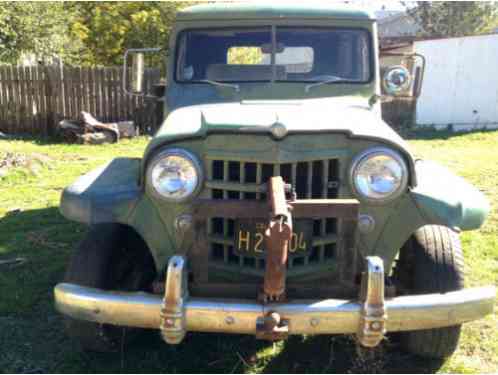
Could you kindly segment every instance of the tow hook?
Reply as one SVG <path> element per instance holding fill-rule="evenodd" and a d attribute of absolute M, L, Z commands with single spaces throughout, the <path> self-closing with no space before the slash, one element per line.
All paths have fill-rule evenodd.
<path fill-rule="evenodd" d="M 258 318 L 256 324 L 256 338 L 265 340 L 274 341 L 283 340 L 287 338 L 289 332 L 288 321 L 282 318 L 278 313 L 271 311 L 264 316 Z"/>
<path fill-rule="evenodd" d="M 280 301 L 285 298 L 286 272 L 289 242 L 292 236 L 292 218 L 285 195 L 285 185 L 281 176 L 270 178 L 268 190 L 268 201 L 270 208 L 270 218 L 268 226 L 265 232 L 265 242 L 267 250 L 262 300 L 263 304 L 269 301 Z"/>

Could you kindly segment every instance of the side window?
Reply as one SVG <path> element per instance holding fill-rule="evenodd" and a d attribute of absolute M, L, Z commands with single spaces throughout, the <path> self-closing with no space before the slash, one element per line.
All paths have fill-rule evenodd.
<path fill-rule="evenodd" d="M 263 61 L 263 54 L 260 47 L 235 46 L 229 48 L 227 52 L 227 64 L 232 65 L 253 65 L 268 64 Z"/>

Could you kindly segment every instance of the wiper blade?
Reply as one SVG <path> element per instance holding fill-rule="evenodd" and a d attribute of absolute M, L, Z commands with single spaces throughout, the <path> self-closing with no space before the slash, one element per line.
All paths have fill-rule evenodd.
<path fill-rule="evenodd" d="M 201 80 L 198 82 L 202 82 L 207 83 L 215 86 L 224 87 L 229 87 L 235 89 L 236 92 L 240 92 L 240 86 L 237 84 L 233 84 L 215 81 L 213 80 L 203 79 L 205 80 Z"/>
<path fill-rule="evenodd" d="M 334 76 L 329 76 L 331 77 L 322 81 L 309 84 L 305 86 L 305 92 L 307 93 L 309 92 L 311 88 L 319 86 L 330 83 L 343 81 L 347 81 L 348 79 L 342 77 Z"/>

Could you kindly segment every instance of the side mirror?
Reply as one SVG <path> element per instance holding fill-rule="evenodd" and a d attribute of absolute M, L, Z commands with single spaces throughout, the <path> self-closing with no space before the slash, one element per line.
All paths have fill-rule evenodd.
<path fill-rule="evenodd" d="M 412 82 L 412 77 L 408 69 L 403 66 L 394 66 L 387 69 L 384 73 L 382 79 L 382 86 L 385 92 L 389 95 L 395 96 L 400 94 L 408 90 Z"/>
<path fill-rule="evenodd" d="M 150 48 L 146 49 L 130 49 L 125 52 L 123 68 L 123 88 L 126 93 L 130 95 L 143 96 L 147 94 L 146 91 L 145 73 L 146 67 L 145 58 L 147 54 L 160 52 L 162 48 Z M 131 59 L 131 67 L 129 65 Z"/>
<path fill-rule="evenodd" d="M 387 67 L 381 68 L 381 86 L 383 93 L 388 96 L 411 98 L 418 98 L 420 95 L 425 67 L 425 59 L 422 55 L 414 53 L 398 53 L 382 52 L 380 61 L 385 60 Z"/>
<path fill-rule="evenodd" d="M 131 81 L 131 89 L 133 93 L 142 93 L 144 90 L 144 74 L 145 70 L 144 63 L 144 53 L 136 53 L 132 55 Z"/>

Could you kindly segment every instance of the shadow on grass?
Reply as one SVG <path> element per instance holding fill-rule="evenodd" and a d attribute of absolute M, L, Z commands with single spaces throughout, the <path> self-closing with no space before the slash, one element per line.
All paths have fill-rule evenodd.
<path fill-rule="evenodd" d="M 264 371 L 271 373 L 291 372 L 296 373 L 433 373 L 438 371 L 445 362 L 441 360 L 427 360 L 409 354 L 403 353 L 395 343 L 385 340 L 379 347 L 372 350 L 358 350 L 353 336 L 338 335 L 340 336 L 317 336 L 306 339 L 302 337 L 291 337 L 285 344 L 281 353 L 266 364 Z"/>
<path fill-rule="evenodd" d="M 4 133 L 4 134 L 0 139 L 0 145 L 2 141 L 18 141 L 33 142 L 39 145 L 48 145 L 64 143 L 63 139 L 61 137 L 54 135 L 43 135 L 21 134 L 8 134 Z"/>
<path fill-rule="evenodd" d="M 155 372 L 202 373 L 364 373 L 433 373 L 438 371 L 445 362 L 441 360 L 427 360 L 403 353 L 393 343 L 385 343 L 372 352 L 357 351 L 354 341 L 350 336 L 320 336 L 314 337 L 292 336 L 287 341 L 275 344 L 256 340 L 252 336 L 201 334 L 189 334 L 183 343 L 177 346 L 169 346 L 163 343 L 158 333 L 148 332 L 137 341 L 125 348 L 122 353 L 106 354 L 87 353 L 79 352 L 81 357 L 93 364 L 85 371 L 112 372 Z M 74 369 L 57 369 L 61 371 Z"/>
<path fill-rule="evenodd" d="M 13 210 L 0 219 L 0 260 L 6 261 L 14 259 L 24 259 L 20 264 L 4 264 L 0 269 L 0 314 L 29 312 L 39 299 L 49 291 L 62 274 L 74 244 L 80 240 L 85 230 L 83 226 L 68 221 L 62 217 L 55 206 L 47 208 L 23 211 Z"/>

